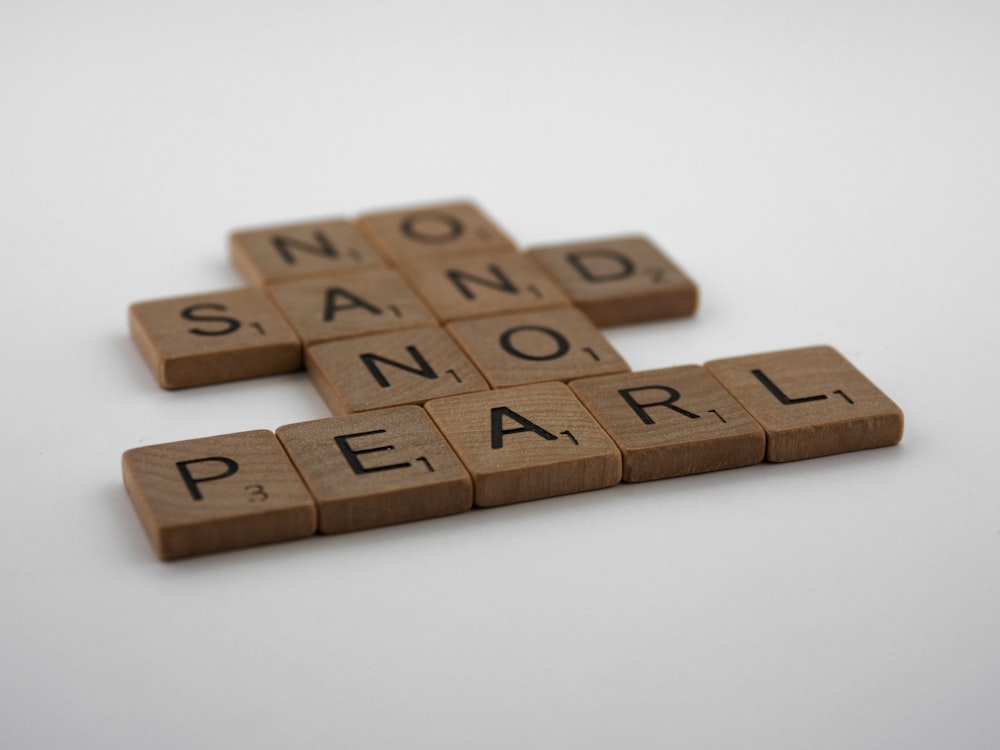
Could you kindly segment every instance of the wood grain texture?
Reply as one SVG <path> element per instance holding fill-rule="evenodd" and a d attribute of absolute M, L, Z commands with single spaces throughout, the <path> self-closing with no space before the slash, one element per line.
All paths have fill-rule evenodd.
<path fill-rule="evenodd" d="M 386 267 L 344 275 L 326 276 L 275 284 L 268 289 L 268 294 L 306 346 L 322 342 L 382 332 L 437 324 L 437 320 L 426 306 L 397 272 Z"/>
<path fill-rule="evenodd" d="M 567 381 L 584 377 L 629 371 L 628 365 L 596 327 L 578 309 L 567 307 L 460 321 L 449 324 L 446 328 L 494 388 L 552 381 Z"/>
<path fill-rule="evenodd" d="M 531 248 L 526 254 L 537 259 L 567 293 L 573 302 L 598 326 L 612 326 L 693 315 L 697 307 L 698 291 L 693 281 L 651 241 L 641 236 L 620 237 Z"/>
<path fill-rule="evenodd" d="M 364 235 L 391 263 L 400 264 L 435 257 L 500 251 L 515 252 L 516 248 L 510 240 L 477 206 L 467 202 L 456 202 L 369 213 L 359 218 L 357 225 Z"/>
<path fill-rule="evenodd" d="M 331 219 L 325 220 L 239 230 L 232 232 L 229 239 L 231 261 L 249 283 L 261 287 L 274 282 L 323 274 L 348 272 L 385 265 L 383 259 L 351 221 Z"/>
<path fill-rule="evenodd" d="M 129 308 L 129 326 L 133 339 L 160 385 L 169 389 L 189 387 L 295 371 L 302 367 L 302 346 L 299 338 L 260 289 L 239 289 L 136 303 Z"/>
<path fill-rule="evenodd" d="M 163 559 L 171 559 L 311 536 L 316 531 L 316 510 L 314 502 L 275 436 L 268 430 L 251 431 L 137 448 L 125 452 L 122 461 L 124 484 L 157 554 Z"/>
<path fill-rule="evenodd" d="M 525 255 L 506 252 L 436 258 L 399 266 L 402 271 L 440 321 L 448 321 L 569 305 L 570 301 L 563 291 L 543 272 L 535 260 Z"/>
<path fill-rule="evenodd" d="M 342 533 L 459 513 L 472 507 L 473 490 L 470 477 L 450 446 L 423 409 L 416 406 L 400 407 L 283 426 L 277 430 L 277 436 L 300 473 L 319 507 L 319 531 L 328 534 Z"/>
<path fill-rule="evenodd" d="M 563 383 L 541 384 L 428 401 L 425 407 L 469 471 L 473 479 L 475 504 L 481 507 L 497 506 L 612 486 L 621 481 L 622 469 L 621 456 L 614 443 Z"/>
<path fill-rule="evenodd" d="M 640 482 L 746 466 L 762 462 L 765 450 L 765 432 L 719 383 L 701 367 L 692 365 L 572 381 L 569 385 L 574 393 L 613 439 L 623 455 L 623 481 Z"/>
<path fill-rule="evenodd" d="M 308 348 L 306 355 L 307 369 L 315 385 L 335 415 L 342 415 L 409 404 L 421 404 L 429 399 L 489 389 L 486 381 L 454 341 L 440 328 L 430 327 L 373 335 L 323 343 Z"/>
<path fill-rule="evenodd" d="M 715 360 L 704 366 L 746 409 L 767 433 L 766 460 L 774 462 L 791 461 L 896 444 L 902 439 L 903 413 L 891 400 L 837 351 L 827 345 Z"/>

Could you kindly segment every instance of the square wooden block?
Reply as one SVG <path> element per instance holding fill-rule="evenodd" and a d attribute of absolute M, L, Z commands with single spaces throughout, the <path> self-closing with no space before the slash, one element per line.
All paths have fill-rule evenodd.
<path fill-rule="evenodd" d="M 436 325 L 437 321 L 426 306 L 396 271 L 384 268 L 330 277 L 320 277 L 272 285 L 268 291 L 272 299 L 306 345 L 381 332 L 431 325 Z"/>
<path fill-rule="evenodd" d="M 316 387 L 336 416 L 409 404 L 420 404 L 429 399 L 489 389 L 487 383 L 454 341 L 440 328 L 432 327 L 407 330 L 328 342 L 309 347 L 306 354 L 307 369 Z"/>
<path fill-rule="evenodd" d="M 563 383 L 547 383 L 435 400 L 427 403 L 425 407 L 472 475 L 475 505 L 485 508 L 612 486 L 620 482 L 622 471 L 621 456 L 614 443 Z"/>
<path fill-rule="evenodd" d="M 240 230 L 230 233 L 230 256 L 234 265 L 251 284 L 263 286 L 273 282 L 332 273 L 341 273 L 385 265 L 383 259 L 363 236 L 353 222 L 336 219 L 316 221 Z"/>
<path fill-rule="evenodd" d="M 360 217 L 357 222 L 358 227 L 379 251 L 393 263 L 404 264 L 427 258 L 449 255 L 501 251 L 516 252 L 515 246 L 494 223 L 489 220 L 478 207 L 466 201 L 371 213 Z"/>
<path fill-rule="evenodd" d="M 569 299 L 553 281 L 541 270 L 536 261 L 526 255 L 501 252 L 469 256 L 454 256 L 430 259 L 401 266 L 401 270 L 440 320 L 445 321 L 569 305 Z"/>
<path fill-rule="evenodd" d="M 902 439 L 903 414 L 897 406 L 837 351 L 827 346 L 813 347 L 722 359 L 706 363 L 705 368 L 728 389 L 767 433 L 766 460 L 774 462 L 790 461 L 896 444 Z"/>
<path fill-rule="evenodd" d="M 306 537 L 316 533 L 316 507 L 300 478 L 275 436 L 268 430 L 251 431 L 137 448 L 125 452 L 122 462 L 125 486 L 144 527 L 158 555 L 164 560 Z"/>
<path fill-rule="evenodd" d="M 629 367 L 598 329 L 578 309 L 567 307 L 548 310 L 513 314 L 453 322 L 446 327 L 493 387 L 497 388 L 550 381 L 567 381 L 579 378 L 628 371 Z"/>
<path fill-rule="evenodd" d="M 583 310 L 596 326 L 611 326 L 692 315 L 696 310 L 698 298 L 697 288 L 690 278 L 650 241 L 639 235 L 532 248 L 527 253 L 537 259 L 565 290 L 575 304 Z"/>
<path fill-rule="evenodd" d="M 472 507 L 473 490 L 470 477 L 450 446 L 423 409 L 417 406 L 400 407 L 283 426 L 276 432 L 316 501 L 319 512 L 319 531 L 330 534 L 347 532 L 459 513 Z"/>
<path fill-rule="evenodd" d="M 160 385 L 169 389 L 189 387 L 295 371 L 302 367 L 302 347 L 299 338 L 260 289 L 239 289 L 136 303 L 129 308 L 129 324 L 132 337 Z"/>
<path fill-rule="evenodd" d="M 760 426 L 718 382 L 701 367 L 693 365 L 577 380 L 569 384 L 575 394 L 613 439 L 623 454 L 623 479 L 627 482 L 639 482 L 747 466 L 762 462 L 765 450 L 765 432 Z"/>

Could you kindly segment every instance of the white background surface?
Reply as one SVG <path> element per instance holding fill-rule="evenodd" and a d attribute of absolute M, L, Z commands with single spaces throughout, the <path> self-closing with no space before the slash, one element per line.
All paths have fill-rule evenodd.
<path fill-rule="evenodd" d="M 350 747 L 465 748 L 996 748 L 999 744 L 1000 510 L 995 476 L 1000 156 L 1000 15 L 994 2 L 532 3 L 4 3 L 0 25 L 0 236 L 3 240 L 3 508 L 0 535 L 0 745 L 4 748 Z M 641 231 L 661 242 L 701 285 L 704 304 L 692 320 L 613 329 L 607 335 L 636 370 L 822 342 L 836 346 L 905 410 L 908 431 L 898 448 L 616 488 L 353 535 L 319 538 L 165 565 L 155 559 L 120 482 L 120 453 L 138 445 L 279 425 L 328 415 L 304 374 L 177 392 L 160 391 L 126 335 L 129 302 L 240 285 L 224 251 L 230 229 L 456 198 L 474 198 L 523 245 Z"/>

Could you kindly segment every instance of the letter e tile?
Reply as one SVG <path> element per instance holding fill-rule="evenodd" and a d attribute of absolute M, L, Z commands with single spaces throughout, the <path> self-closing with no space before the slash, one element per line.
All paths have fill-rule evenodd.
<path fill-rule="evenodd" d="M 137 448 L 127 451 L 122 460 L 124 484 L 142 523 L 158 555 L 163 559 L 171 559 L 305 537 L 314 534 L 316 529 L 316 510 L 314 502 L 275 436 L 268 430 L 251 431 Z"/>
<path fill-rule="evenodd" d="M 417 406 L 405 406 L 284 426 L 276 432 L 316 501 L 319 512 L 319 531 L 328 534 L 347 532 L 459 513 L 472 507 L 472 486 L 470 477 L 450 446 L 423 409 Z"/>
<path fill-rule="evenodd" d="M 773 462 L 791 461 L 896 444 L 902 439 L 903 413 L 892 401 L 837 351 L 827 346 L 813 347 L 722 359 L 706 363 L 705 367 L 743 406 L 767 432 L 766 460 Z"/>
<path fill-rule="evenodd" d="M 621 481 L 621 455 L 613 442 L 563 383 L 540 384 L 433 400 L 424 406 L 473 477 L 475 505 L 482 507 L 497 506 L 611 486 Z"/>

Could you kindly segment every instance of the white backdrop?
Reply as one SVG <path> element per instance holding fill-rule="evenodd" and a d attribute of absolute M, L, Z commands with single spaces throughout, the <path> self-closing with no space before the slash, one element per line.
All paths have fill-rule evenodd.
<path fill-rule="evenodd" d="M 468 748 L 994 748 L 999 745 L 1000 507 L 995 477 L 1000 165 L 1000 12 L 992 2 L 426 2 L 418 3 L 6 3 L 0 19 L 0 232 L 3 242 L 3 506 L 0 545 L 0 746 L 7 748 L 347 747 Z M 628 486 L 339 537 L 326 537 L 163 565 L 155 559 L 120 482 L 120 453 L 134 446 L 285 424 L 328 415 L 304 373 L 170 393 L 158 389 L 126 334 L 129 302 L 240 285 L 226 257 L 225 235 L 234 228 L 472 197 L 523 245 L 641 231 L 658 240 L 701 285 L 703 305 L 694 319 L 613 329 L 607 335 L 636 370 L 822 342 L 836 346 L 905 410 L 908 427 L 898 448 Z"/>

